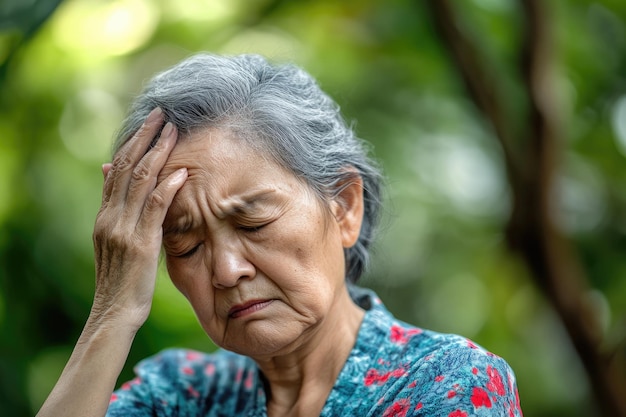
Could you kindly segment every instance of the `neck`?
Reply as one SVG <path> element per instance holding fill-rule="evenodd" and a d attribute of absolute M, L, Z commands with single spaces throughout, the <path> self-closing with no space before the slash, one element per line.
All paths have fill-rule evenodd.
<path fill-rule="evenodd" d="M 326 318 L 314 331 L 301 346 L 284 355 L 267 358 L 254 358 L 269 384 L 269 392 L 267 404 L 268 416 L 319 416 L 329 394 L 355 343 L 364 313 L 349 297 L 347 290 L 343 290 Z"/>

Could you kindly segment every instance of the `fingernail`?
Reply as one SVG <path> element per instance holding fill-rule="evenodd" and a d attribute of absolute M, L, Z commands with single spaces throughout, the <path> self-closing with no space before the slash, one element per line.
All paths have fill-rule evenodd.
<path fill-rule="evenodd" d="M 111 163 L 103 163 L 101 169 L 102 167 L 102 172 L 105 178 L 110 170 L 112 165 Z"/>
<path fill-rule="evenodd" d="M 187 174 L 187 168 L 179 168 L 174 174 L 173 180 L 178 180 L 186 176 Z"/>
<path fill-rule="evenodd" d="M 161 137 L 168 137 L 173 133 L 174 129 L 174 127 L 172 123 L 170 122 L 168 122 L 163 129 L 161 133 Z"/>
<path fill-rule="evenodd" d="M 161 116 L 163 112 L 161 108 L 160 107 L 156 107 L 151 111 L 146 119 L 146 123 L 152 122 L 156 120 Z"/>

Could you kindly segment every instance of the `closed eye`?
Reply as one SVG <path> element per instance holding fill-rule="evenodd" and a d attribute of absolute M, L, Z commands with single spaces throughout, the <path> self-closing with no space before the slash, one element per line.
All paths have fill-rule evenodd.
<path fill-rule="evenodd" d="M 247 233 L 254 233 L 259 232 L 262 228 L 266 226 L 266 224 L 261 225 L 249 226 L 240 225 L 239 224 L 238 229 L 243 231 Z"/>
<path fill-rule="evenodd" d="M 188 251 L 180 255 L 176 255 L 176 257 L 181 258 L 186 258 L 190 257 L 195 253 L 197 252 L 201 245 L 202 244 L 198 244 Z"/>

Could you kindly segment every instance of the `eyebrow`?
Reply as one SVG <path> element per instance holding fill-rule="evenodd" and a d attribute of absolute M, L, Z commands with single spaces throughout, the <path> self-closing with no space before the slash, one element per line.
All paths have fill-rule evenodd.
<path fill-rule="evenodd" d="M 224 214 L 223 218 L 231 216 L 244 215 L 249 214 L 254 205 L 260 202 L 264 202 L 271 201 L 276 192 L 276 189 L 264 189 L 241 197 L 236 201 L 231 202 L 224 204 L 228 207 L 222 209 Z M 190 231 L 193 227 L 193 219 L 188 216 L 179 216 L 176 221 L 169 222 L 163 226 L 163 236 L 175 234 L 181 235 Z"/>
<path fill-rule="evenodd" d="M 234 201 L 234 202 L 225 204 L 227 207 L 223 209 L 225 217 L 235 215 L 247 214 L 255 204 L 260 202 L 263 203 L 271 200 L 273 195 L 275 195 L 276 191 L 275 189 L 265 189 L 263 190 L 257 191 L 247 195 L 240 197 L 239 201 Z"/>
<path fill-rule="evenodd" d="M 183 221 L 181 223 L 180 218 L 178 221 L 170 223 L 166 225 L 163 225 L 163 237 L 173 234 L 177 234 L 181 235 L 187 233 L 192 228 L 193 224 L 192 220 L 188 217 Z"/>

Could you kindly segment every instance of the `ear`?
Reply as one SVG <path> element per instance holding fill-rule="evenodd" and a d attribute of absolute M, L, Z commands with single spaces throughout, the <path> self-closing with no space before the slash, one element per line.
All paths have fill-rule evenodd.
<path fill-rule="evenodd" d="M 364 213 L 363 190 L 363 181 L 361 177 L 358 173 L 354 172 L 349 178 L 339 184 L 340 193 L 336 195 L 331 204 L 332 213 L 339 227 L 343 247 L 346 248 L 352 247 L 357 241 L 359 236 Z"/>

